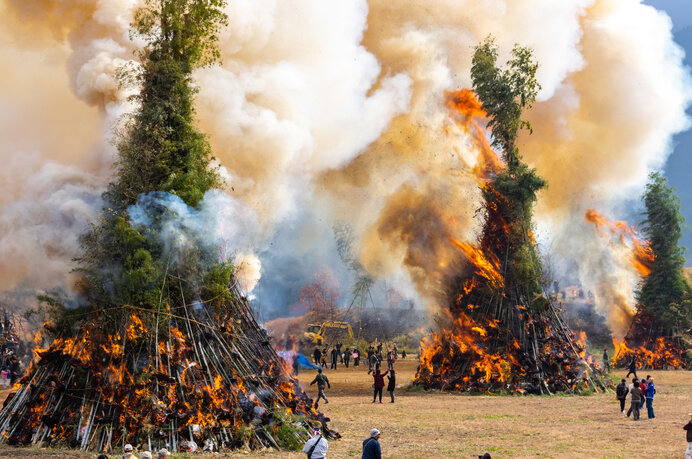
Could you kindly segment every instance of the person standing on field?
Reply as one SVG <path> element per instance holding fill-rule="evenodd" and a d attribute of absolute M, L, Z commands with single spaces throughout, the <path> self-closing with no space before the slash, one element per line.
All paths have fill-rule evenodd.
<path fill-rule="evenodd" d="M 310 384 L 311 385 L 317 383 L 318 389 L 318 396 L 315 402 L 315 409 L 317 409 L 320 398 L 324 398 L 325 404 L 328 404 L 328 401 L 324 392 L 325 385 L 329 388 L 331 388 L 329 381 L 326 375 L 323 374 L 321 368 L 318 368 L 318 373 L 314 379 Z"/>
<path fill-rule="evenodd" d="M 682 428 L 686 431 L 686 438 L 688 445 L 685 454 L 685 459 L 692 459 L 692 413 L 687 413 L 690 419 L 686 425 Z"/>
<path fill-rule="evenodd" d="M 655 418 L 653 407 L 654 394 L 656 393 L 653 377 L 648 376 L 648 383 L 647 388 L 645 393 L 648 419 L 652 419 Z"/>
<path fill-rule="evenodd" d="M 394 394 L 396 383 L 395 371 L 393 369 L 389 371 L 390 375 L 386 377 L 388 378 L 387 391 L 389 392 L 391 399 L 391 403 L 394 403 L 395 399 Z"/>
<path fill-rule="evenodd" d="M 326 438 L 322 437 L 320 428 L 315 428 L 313 431 L 313 437 L 306 442 L 302 451 L 307 454 L 307 459 L 326 459 L 326 455 L 328 448 L 328 443 Z"/>
<path fill-rule="evenodd" d="M 314 361 L 316 366 L 320 366 L 320 362 L 322 354 L 320 350 L 316 347 L 313 353 Z"/>
<path fill-rule="evenodd" d="M 639 420 L 640 413 L 639 412 L 642 394 L 641 389 L 639 385 L 639 381 L 635 379 L 630 390 L 631 402 L 631 406 L 629 411 L 628 409 L 628 418 L 631 411 L 633 415 L 633 420 Z"/>
<path fill-rule="evenodd" d="M 384 376 L 388 374 L 388 371 L 383 374 L 380 371 L 379 366 L 373 374 L 374 382 L 374 392 L 372 404 L 373 402 L 374 404 L 379 393 L 379 403 L 382 403 L 382 396 L 384 385 Z"/>
<path fill-rule="evenodd" d="M 607 349 L 604 349 L 603 354 L 603 362 L 606 369 L 606 373 L 610 371 L 609 360 L 607 352 Z"/>
<path fill-rule="evenodd" d="M 370 437 L 363 441 L 363 446 L 362 459 L 382 459 L 381 448 L 379 441 L 380 435 L 380 431 L 374 427 L 370 432 Z"/>
<path fill-rule="evenodd" d="M 625 414 L 625 404 L 627 396 L 629 389 L 626 384 L 626 381 L 623 377 L 620 384 L 616 388 L 616 396 L 620 403 L 621 414 Z"/>
<path fill-rule="evenodd" d="M 331 365 L 330 369 L 336 370 L 337 368 L 338 352 L 336 348 L 332 348 L 331 353 Z"/>
<path fill-rule="evenodd" d="M 348 369 L 351 356 L 351 352 L 348 348 L 344 351 L 343 356 L 343 362 L 345 366 L 346 369 L 347 367 Z"/>

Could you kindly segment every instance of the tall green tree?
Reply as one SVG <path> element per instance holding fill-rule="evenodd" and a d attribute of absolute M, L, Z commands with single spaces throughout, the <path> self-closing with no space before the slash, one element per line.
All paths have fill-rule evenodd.
<path fill-rule="evenodd" d="M 127 121 L 118 143 L 118 157 L 115 177 L 104 197 L 106 203 L 100 219 L 83 238 L 83 255 L 78 261 L 78 270 L 81 274 L 81 288 L 90 305 L 112 315 L 111 319 L 117 321 L 120 313 L 114 306 L 126 304 L 154 308 L 167 304 L 184 304 L 199 298 L 220 306 L 229 294 L 230 266 L 217 263 L 218 248 L 208 246 L 204 240 L 192 240 L 183 251 L 172 256 L 168 251 L 162 233 L 169 214 L 164 205 L 152 205 L 155 211 L 147 225 L 133 225 L 128 209 L 144 196 L 160 193 L 159 199 L 177 199 L 194 209 L 207 191 L 220 184 L 219 175 L 210 165 L 213 158 L 208 140 L 195 126 L 193 71 L 200 67 L 212 64 L 220 58 L 216 44 L 219 30 L 228 23 L 223 10 L 225 0 L 146 0 L 136 14 L 132 28 L 133 34 L 145 40 L 146 46 L 140 53 L 141 71 L 133 75 L 141 90 L 135 98 L 139 105 L 138 109 Z"/>
<path fill-rule="evenodd" d="M 658 171 L 650 174 L 644 197 L 646 218 L 642 223 L 644 233 L 649 241 L 654 257 L 651 267 L 651 272 L 644 281 L 638 294 L 638 302 L 645 307 L 647 312 L 654 316 L 668 332 L 673 332 L 683 327 L 688 327 L 692 320 L 691 288 L 684 272 L 685 259 L 684 254 L 685 248 L 678 245 L 682 234 L 684 219 L 680 210 L 680 201 L 673 188 L 669 186 L 666 179 Z"/>
<path fill-rule="evenodd" d="M 532 212 L 537 192 L 547 184 L 534 170 L 521 161 L 521 156 L 515 143 L 520 129 L 531 129 L 529 122 L 521 118 L 523 111 L 531 107 L 540 88 L 535 76 L 538 65 L 533 59 L 531 49 L 516 45 L 512 51 L 511 58 L 503 69 L 497 65 L 498 48 L 491 36 L 475 48 L 471 72 L 474 90 L 488 116 L 488 126 L 492 134 L 492 144 L 501 151 L 507 167 L 497 173 L 489 185 L 483 188 L 486 212 L 486 220 L 481 245 L 485 253 L 491 253 L 504 269 L 505 287 L 509 296 L 515 299 L 519 297 L 532 298 L 541 292 L 542 265 L 532 235 Z"/>

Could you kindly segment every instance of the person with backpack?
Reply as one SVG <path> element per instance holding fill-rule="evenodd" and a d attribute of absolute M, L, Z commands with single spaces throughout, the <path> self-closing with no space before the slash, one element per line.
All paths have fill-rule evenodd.
<path fill-rule="evenodd" d="M 629 390 L 626 384 L 626 381 L 623 377 L 620 384 L 616 388 L 616 396 L 620 403 L 620 408 L 623 415 L 625 414 L 625 404 L 627 396 Z"/>
<path fill-rule="evenodd" d="M 322 437 L 320 428 L 314 428 L 313 431 L 313 437 L 306 442 L 302 451 L 307 454 L 307 459 L 326 459 L 326 455 L 328 448 L 328 443 L 326 438 Z"/>
<path fill-rule="evenodd" d="M 656 392 L 653 377 L 648 376 L 648 383 L 647 388 L 645 392 L 647 412 L 648 419 L 652 419 L 655 418 L 653 407 L 653 403 L 654 395 Z"/>
<path fill-rule="evenodd" d="M 370 437 L 363 441 L 362 459 L 382 459 L 381 451 L 381 447 L 379 441 L 380 435 L 380 431 L 374 427 L 370 432 Z"/>
<path fill-rule="evenodd" d="M 314 408 L 317 409 L 320 398 L 324 398 L 325 404 L 328 404 L 328 401 L 324 392 L 325 384 L 329 388 L 331 388 L 329 381 L 326 375 L 323 374 L 321 368 L 318 368 L 318 373 L 314 379 L 310 384 L 311 385 L 317 383 L 318 389 L 318 397 L 316 398 Z"/>
<path fill-rule="evenodd" d="M 388 378 L 387 390 L 390 394 L 391 399 L 391 403 L 394 403 L 395 399 L 394 394 L 396 383 L 395 371 L 393 369 L 389 371 L 390 375 L 386 377 Z"/>

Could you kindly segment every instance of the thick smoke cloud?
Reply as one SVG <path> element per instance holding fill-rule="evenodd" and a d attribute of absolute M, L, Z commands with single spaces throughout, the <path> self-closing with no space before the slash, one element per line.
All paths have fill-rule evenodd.
<path fill-rule="evenodd" d="M 636 274 L 616 247 L 583 220 L 586 208 L 595 208 L 606 214 L 622 214 L 642 188 L 648 170 L 664 164 L 671 135 L 686 127 L 684 109 L 691 98 L 681 52 L 672 40 L 670 19 L 635 0 L 528 0 L 450 1 L 356 0 L 351 2 L 304 0 L 287 3 L 265 0 L 228 2 L 230 25 L 220 41 L 223 63 L 197 72 L 199 126 L 208 133 L 217 158 L 228 173 L 226 193 L 243 204 L 258 223 L 251 250 L 271 270 L 263 270 L 258 290 L 280 309 L 295 299 L 284 298 L 292 285 L 310 282 L 319 258 L 336 267 L 338 261 L 327 229 L 337 220 L 348 220 L 355 232 L 362 263 L 373 275 L 392 278 L 399 289 L 414 287 L 424 306 L 438 306 L 441 285 L 458 256 L 448 238 L 471 242 L 478 236 L 480 196 L 473 170 L 478 160 L 478 146 L 467 128 L 450 117 L 443 92 L 471 86 L 470 70 L 473 47 L 492 33 L 505 60 L 515 42 L 532 47 L 539 62 L 540 99 L 529 115 L 535 134 L 520 138 L 523 155 L 551 184 L 540 196 L 537 211 L 538 237 L 561 278 L 578 280 L 593 293 L 617 333 L 632 310 Z M 96 197 L 107 181 L 114 150 L 107 143 L 114 120 L 129 108 L 124 101 L 127 94 L 113 78 L 117 68 L 129 62 L 140 43 L 130 43 L 126 30 L 136 1 L 63 0 L 3 2 L 3 58 L 18 75 L 29 74 L 43 100 L 53 100 L 61 107 L 46 114 L 31 100 L 29 84 L 2 76 L 2 87 L 15 89 L 23 94 L 0 110 L 0 129 L 6 130 L 13 111 L 26 113 L 22 126 L 0 150 L 4 164 L 14 164 L 0 201 L 0 222 L 14 231 L 0 234 L 0 247 L 18 247 L 24 241 L 41 241 L 42 228 L 31 228 L 36 218 L 18 210 L 33 202 L 35 215 L 50 215 L 57 205 L 46 198 L 55 190 L 82 197 L 82 204 L 65 210 L 78 224 L 53 225 L 55 234 L 76 233 L 99 206 Z M 36 242 L 42 249 L 27 253 L 14 280 L 3 280 L 2 288 L 11 288 L 30 278 L 37 288 L 60 277 L 57 264 L 50 281 L 35 273 L 50 246 Z M 40 193 L 29 185 L 39 165 L 56 163 L 50 173 L 74 172 L 74 179 L 40 181 L 57 185 Z M 311 261 L 300 264 L 304 244 L 289 244 L 285 237 L 294 233 L 316 235 Z M 77 249 L 66 243 L 64 252 L 50 255 L 67 265 Z M 257 278 L 260 266 L 255 259 L 247 269 Z M 36 166 L 23 158 L 27 152 L 36 152 Z M 335 269 L 344 283 L 350 280 L 343 267 Z M 67 186 L 74 183 L 85 184 L 88 192 Z M 8 42 L 8 36 L 23 38 L 26 43 Z M 5 256 L 0 261 L 2 272 L 9 270 Z M 29 137 L 58 141 L 28 142 Z M 301 276 L 278 276 L 291 270 Z M 272 284 L 272 277 L 291 280 Z"/>

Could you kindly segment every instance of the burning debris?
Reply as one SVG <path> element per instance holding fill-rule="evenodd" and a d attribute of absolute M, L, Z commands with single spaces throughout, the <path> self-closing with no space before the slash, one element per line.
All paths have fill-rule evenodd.
<path fill-rule="evenodd" d="M 45 297 L 45 335 L 36 337 L 39 348 L 44 340 L 49 346 L 36 350 L 30 369 L 8 397 L 0 414 L 0 441 L 15 445 L 67 446 L 84 450 L 109 451 L 126 443 L 179 451 L 183 443 L 214 445 L 214 449 L 298 448 L 308 436 L 312 423 L 320 423 L 326 436 L 339 436 L 326 428 L 327 418 L 311 409 L 311 402 L 273 348 L 265 331 L 258 325 L 241 291 L 253 288 L 258 270 L 250 256 L 236 256 L 236 267 L 229 262 L 233 253 L 220 249 L 242 236 L 234 232 L 217 239 L 211 215 L 237 221 L 232 205 L 228 215 L 210 203 L 210 198 L 223 196 L 220 171 L 212 165 L 211 149 L 204 135 L 195 128 L 192 79 L 192 70 L 214 62 L 219 54 L 214 42 L 227 20 L 224 1 L 202 2 L 195 0 L 145 0 L 135 16 L 132 32 L 147 44 L 140 54 L 142 68 L 129 77 L 139 83 L 138 111 L 127 118 L 118 145 L 118 170 L 106 193 L 100 218 L 82 238 L 75 288 L 83 299 L 78 309 L 67 309 L 59 298 Z"/>
<path fill-rule="evenodd" d="M 37 349 L 31 367 L 7 400 L 0 415 L 0 430 L 3 440 L 11 445 L 64 446 L 95 451 L 111 451 L 123 443 L 144 444 L 150 448 L 179 450 L 181 443 L 193 441 L 198 444 L 211 441 L 217 450 L 264 448 L 290 448 L 304 441 L 310 428 L 308 416 L 320 422 L 311 406 L 312 402 L 301 389 L 254 319 L 248 304 L 237 292 L 221 316 L 205 305 L 169 307 L 156 311 L 133 307 L 124 307 L 129 313 L 115 334 L 105 333 L 109 328 L 97 314 L 88 318 L 76 336 L 56 339 L 47 348 Z"/>
<path fill-rule="evenodd" d="M 502 148 L 502 160 L 479 139 L 481 168 L 477 171 L 485 202 L 485 222 L 479 248 L 452 238 L 451 242 L 463 253 L 470 265 L 470 272 L 461 273 L 450 285 L 450 305 L 441 320 L 441 329 L 423 340 L 415 383 L 430 389 L 488 392 L 512 392 L 543 394 L 605 388 L 598 366 L 586 353 L 584 347 L 561 318 L 559 309 L 542 293 L 541 281 L 542 269 L 532 232 L 531 211 L 537 191 L 546 184 L 534 171 L 522 163 L 515 145 L 517 129 L 527 124 L 519 119 L 522 109 L 534 100 L 537 88 L 535 77 L 536 66 L 527 48 L 515 48 L 509 70 L 500 70 L 496 68 L 497 49 L 491 39 L 476 48 L 472 73 L 475 88 L 483 108 L 468 90 L 448 94 L 449 107 L 465 117 L 485 116 L 493 135 L 493 146 Z M 478 126 L 477 120 L 465 121 L 466 126 Z"/>
<path fill-rule="evenodd" d="M 686 347 L 681 336 L 661 336 L 662 327 L 644 307 L 640 305 L 638 311 L 633 320 L 631 328 L 624 340 L 613 339 L 614 352 L 612 360 L 613 367 L 627 367 L 634 358 L 637 367 L 656 370 L 667 369 L 683 369 L 688 367 L 685 352 Z"/>

